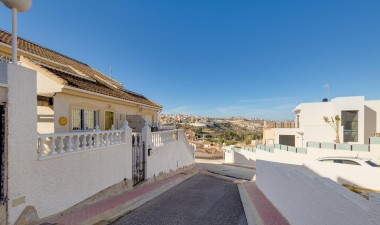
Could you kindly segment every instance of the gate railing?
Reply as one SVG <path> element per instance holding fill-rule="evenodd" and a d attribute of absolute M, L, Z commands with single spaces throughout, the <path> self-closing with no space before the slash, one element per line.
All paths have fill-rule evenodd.
<path fill-rule="evenodd" d="M 153 132 L 151 133 L 152 143 L 153 147 L 159 147 L 169 143 L 171 143 L 178 140 L 178 130 L 176 129 L 174 130 L 163 131 Z"/>
<path fill-rule="evenodd" d="M 145 142 L 144 142 L 142 133 L 132 133 L 132 172 L 133 184 L 135 185 L 144 180 L 145 178 L 144 174 L 145 162 Z"/>
<path fill-rule="evenodd" d="M 63 154 L 71 152 L 80 151 L 115 145 L 118 144 L 125 143 L 125 130 L 112 130 L 108 131 L 95 131 L 77 132 L 63 133 L 41 134 L 38 135 L 38 142 L 37 151 L 40 158 L 42 158 L 60 154 Z"/>

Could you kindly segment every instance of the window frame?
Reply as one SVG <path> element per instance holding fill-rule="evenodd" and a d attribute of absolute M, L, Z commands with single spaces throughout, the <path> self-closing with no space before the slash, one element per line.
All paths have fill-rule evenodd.
<path fill-rule="evenodd" d="M 358 142 L 359 136 L 359 128 L 358 130 L 359 124 L 359 110 L 342 110 L 341 113 L 341 124 L 343 127 L 343 141 L 344 143 L 351 142 Z M 346 121 L 346 113 L 352 113 L 355 112 L 357 116 L 353 117 L 357 119 L 356 120 L 348 121 Z M 356 123 L 356 126 L 352 126 L 355 125 Z M 355 127 L 355 129 L 352 128 Z M 350 129 L 347 128 L 349 127 Z"/>
<path fill-rule="evenodd" d="M 100 110 L 98 109 L 89 108 L 73 107 L 72 109 L 71 107 L 70 129 L 73 131 L 84 131 L 95 130 L 98 125 L 99 127 L 100 119 Z M 88 119 L 86 117 L 86 111 L 92 111 L 94 118 L 94 127 L 92 128 L 86 128 L 87 123 Z M 79 110 L 80 114 L 80 125 L 79 129 L 74 129 L 74 110 Z"/>

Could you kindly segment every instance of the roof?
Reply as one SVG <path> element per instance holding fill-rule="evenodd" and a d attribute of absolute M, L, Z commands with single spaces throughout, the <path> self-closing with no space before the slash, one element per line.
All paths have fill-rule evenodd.
<path fill-rule="evenodd" d="M 67 81 L 67 85 L 73 87 L 88 91 L 122 99 L 144 104 L 155 107 L 160 108 L 162 107 L 160 105 L 144 96 L 125 89 L 121 83 L 102 73 L 84 63 L 47 48 L 20 37 L 18 37 L 18 48 L 29 53 L 67 67 L 63 68 L 55 68 L 54 65 L 48 65 L 37 62 L 39 61 L 33 60 L 32 62 L 45 69 L 57 76 Z M 8 32 L 0 29 L 0 42 L 11 46 L 11 34 Z"/>

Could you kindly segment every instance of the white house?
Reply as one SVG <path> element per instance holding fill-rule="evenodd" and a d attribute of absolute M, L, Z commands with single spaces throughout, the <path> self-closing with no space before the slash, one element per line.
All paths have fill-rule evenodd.
<path fill-rule="evenodd" d="M 158 179 L 166 174 L 175 172 L 194 164 L 194 148 L 188 143 L 184 134 L 181 130 L 174 129 L 162 131 L 150 128 L 158 126 L 157 114 L 162 110 L 162 106 L 140 94 L 125 89 L 121 83 L 83 63 L 57 52 L 22 38 L 18 38 L 17 62 L 8 63 L 11 53 L 11 34 L 0 29 L 0 178 L 0 224 L 18 224 L 25 219 L 34 224 L 37 220 L 57 214 L 76 204 L 86 204 L 128 190 L 141 181 L 152 179 Z"/>
<path fill-rule="evenodd" d="M 369 138 L 375 136 L 376 133 L 380 133 L 380 100 L 365 100 L 364 96 L 354 96 L 352 97 L 337 97 L 328 102 L 324 102 L 302 103 L 296 106 L 294 110 L 295 117 L 294 128 L 274 128 L 264 127 L 264 143 L 268 144 L 272 143 L 300 147 L 305 147 L 307 142 L 311 141 L 324 142 L 335 142 L 335 132 L 333 128 L 323 120 L 324 115 L 330 118 L 337 115 L 341 118 L 340 139 L 341 143 L 365 144 L 369 144 Z"/>
<path fill-rule="evenodd" d="M 18 38 L 18 42 L 19 52 L 18 56 L 20 65 L 37 71 L 38 132 L 43 133 L 66 132 L 73 131 L 94 130 L 97 126 L 102 130 L 109 130 L 113 127 L 120 128 L 123 121 L 128 119 L 133 128 L 137 129 L 138 125 L 133 123 L 134 117 L 128 117 L 128 115 L 139 115 L 152 126 L 157 126 L 157 113 L 163 109 L 160 105 L 140 94 L 126 90 L 121 83 L 100 72 L 88 65 L 22 38 Z M 10 54 L 11 34 L 0 29 L 0 58 L 7 58 Z"/>

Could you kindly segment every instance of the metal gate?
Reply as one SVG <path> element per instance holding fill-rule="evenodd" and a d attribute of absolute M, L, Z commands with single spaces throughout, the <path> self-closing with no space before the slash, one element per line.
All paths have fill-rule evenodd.
<path fill-rule="evenodd" d="M 145 145 L 143 140 L 142 139 L 142 134 L 140 133 L 133 133 L 132 136 L 132 171 L 133 185 L 137 184 L 145 179 L 144 173 L 145 173 L 144 169 L 145 165 Z"/>

